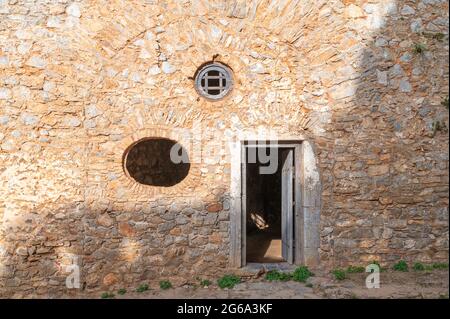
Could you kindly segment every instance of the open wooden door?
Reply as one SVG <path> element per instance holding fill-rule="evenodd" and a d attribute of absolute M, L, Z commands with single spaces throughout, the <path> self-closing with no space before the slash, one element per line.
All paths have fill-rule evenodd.
<path fill-rule="evenodd" d="M 282 171 L 281 190 L 282 212 L 281 216 L 282 230 L 282 256 L 287 262 L 291 264 L 294 262 L 293 249 L 293 244 L 294 236 L 293 232 L 294 228 L 293 226 L 294 216 L 293 211 L 294 207 L 293 204 L 294 200 L 293 195 L 294 162 L 294 153 L 293 149 L 287 149 L 282 152 Z"/>
<path fill-rule="evenodd" d="M 247 216 L 247 168 L 248 148 L 242 145 L 241 150 L 241 204 L 242 214 L 240 223 L 239 236 L 239 240 L 241 244 L 240 250 L 241 258 L 241 265 L 245 266 L 247 262 L 246 260 L 247 242 L 246 238 L 247 236 L 246 226 Z"/>

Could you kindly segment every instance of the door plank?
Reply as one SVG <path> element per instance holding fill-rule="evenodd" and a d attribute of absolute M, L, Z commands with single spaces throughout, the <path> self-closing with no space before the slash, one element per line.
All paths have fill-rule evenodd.
<path fill-rule="evenodd" d="M 241 267 L 246 266 L 246 256 L 247 252 L 246 243 L 247 234 L 246 233 L 247 211 L 247 154 L 248 148 L 242 145 L 241 156 L 241 200 L 241 210 L 242 214 L 241 215 L 238 235 L 239 237 L 238 241 L 240 244 L 239 250 L 241 259 Z"/>
<path fill-rule="evenodd" d="M 282 257 L 289 263 L 293 264 L 293 223 L 294 219 L 293 212 L 293 175 L 294 171 L 293 154 L 293 149 L 288 149 L 284 153 L 286 154 L 282 156 L 285 157 L 282 168 L 282 238 Z"/>

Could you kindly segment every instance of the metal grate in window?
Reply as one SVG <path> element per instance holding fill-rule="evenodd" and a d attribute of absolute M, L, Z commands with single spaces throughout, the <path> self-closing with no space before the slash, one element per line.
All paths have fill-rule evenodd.
<path fill-rule="evenodd" d="M 229 68 L 219 63 L 212 63 L 203 67 L 197 74 L 195 81 L 196 89 L 198 93 L 208 99 L 217 100 L 222 98 L 231 90 L 232 86 L 232 81 L 231 72 Z"/>

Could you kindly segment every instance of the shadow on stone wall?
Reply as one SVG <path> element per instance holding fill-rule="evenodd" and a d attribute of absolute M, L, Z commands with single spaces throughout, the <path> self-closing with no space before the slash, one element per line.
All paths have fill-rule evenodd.
<path fill-rule="evenodd" d="M 79 263 L 83 254 L 84 234 L 84 212 L 82 203 L 73 203 L 68 205 L 60 204 L 53 209 L 46 209 L 40 207 L 28 212 L 25 220 L 9 218 L 2 221 L 2 250 L 0 256 L 0 298 L 11 297 L 17 298 L 37 296 L 46 297 L 61 295 L 68 273 L 65 268 L 72 263 L 72 257 L 77 257 Z"/>
<path fill-rule="evenodd" d="M 370 37 L 364 37 L 349 25 L 346 35 L 356 42 L 342 59 L 358 53 L 359 66 L 348 64 L 348 81 L 340 85 L 335 97 L 346 106 L 340 109 L 334 109 L 328 128 L 334 141 L 332 177 L 333 207 L 324 207 L 322 218 L 322 259 L 329 260 L 336 265 L 377 260 L 385 264 L 391 264 L 401 259 L 425 262 L 448 260 L 448 133 L 446 129 L 437 132 L 435 123 L 440 122 L 442 127 L 448 127 L 448 111 L 441 103 L 448 94 L 448 14 L 448 1 L 422 1 L 414 5 L 409 1 L 398 1 L 386 17 L 384 25 Z M 356 16 L 370 12 L 375 7 L 368 4 Z M 425 46 L 422 53 L 418 48 L 419 44 Z"/>
<path fill-rule="evenodd" d="M 44 217 L 36 223 L 30 220 L 28 226 L 19 225 L 15 228 L 5 229 L 5 236 L 1 258 L 0 297 L 5 298 L 41 297 L 48 298 L 75 297 L 79 294 L 93 293 L 97 297 L 104 291 L 136 287 L 143 283 L 155 284 L 165 278 L 170 279 L 172 283 L 178 286 L 190 282 L 197 282 L 197 276 L 204 278 L 216 278 L 228 264 L 228 232 L 229 208 L 227 195 L 218 194 L 213 200 L 211 205 L 197 204 L 179 199 L 164 198 L 136 204 L 132 210 L 117 210 L 111 207 L 98 210 L 88 209 L 83 203 L 75 204 L 55 210 L 40 209 L 39 214 Z M 80 275 L 80 289 L 67 289 L 66 278 L 74 272 L 70 265 L 79 265 Z M 19 233 L 27 229 L 32 229 L 33 236 L 24 236 Z"/>

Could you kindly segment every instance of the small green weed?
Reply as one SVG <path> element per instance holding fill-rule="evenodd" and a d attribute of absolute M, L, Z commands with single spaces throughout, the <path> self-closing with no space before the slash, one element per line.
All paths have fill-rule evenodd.
<path fill-rule="evenodd" d="M 425 265 L 424 268 L 425 266 L 425 271 L 433 271 L 433 269 L 432 265 Z"/>
<path fill-rule="evenodd" d="M 122 295 L 126 294 L 127 290 L 123 288 L 120 289 L 116 292 L 120 295 Z"/>
<path fill-rule="evenodd" d="M 223 277 L 219 278 L 217 282 L 219 287 L 223 289 L 226 288 L 232 288 L 237 284 L 241 282 L 241 281 L 240 277 L 233 275 L 224 275 Z"/>
<path fill-rule="evenodd" d="M 425 266 L 421 263 L 420 262 L 416 262 L 415 264 L 414 262 L 413 269 L 415 271 L 423 271 L 425 270 Z"/>
<path fill-rule="evenodd" d="M 403 260 L 400 260 L 398 263 L 394 264 L 393 269 L 393 270 L 398 271 L 404 272 L 408 272 L 408 267 L 407 263 Z"/>
<path fill-rule="evenodd" d="M 448 269 L 449 267 L 448 263 L 434 263 L 431 265 L 433 269 Z"/>
<path fill-rule="evenodd" d="M 307 266 L 299 266 L 299 267 L 295 269 L 294 273 L 292 274 L 292 278 L 294 281 L 303 282 L 304 284 L 309 277 L 313 276 L 313 273 L 309 270 Z"/>
<path fill-rule="evenodd" d="M 167 280 L 163 280 L 159 282 L 159 285 L 161 289 L 166 290 L 172 288 L 172 285 L 170 281 Z"/>
<path fill-rule="evenodd" d="M 361 273 L 365 272 L 365 268 L 361 266 L 349 266 L 347 269 L 347 273 Z"/>
<path fill-rule="evenodd" d="M 111 299 L 115 297 L 115 295 L 113 293 L 109 292 L 104 292 L 103 294 L 102 292 L 101 298 L 104 299 Z"/>
<path fill-rule="evenodd" d="M 416 54 L 423 54 L 427 49 L 425 45 L 421 43 L 415 43 L 413 47 L 413 52 Z"/>
<path fill-rule="evenodd" d="M 344 270 L 340 269 L 334 269 L 332 272 L 333 276 L 334 274 L 335 279 L 341 281 L 339 280 L 344 280 L 346 277 L 346 272 Z"/>
<path fill-rule="evenodd" d="M 136 290 L 136 292 L 141 293 L 146 291 L 150 289 L 149 288 L 148 284 L 141 284 Z"/>
<path fill-rule="evenodd" d="M 441 101 L 441 105 L 444 106 L 448 111 L 449 109 L 449 98 L 448 96 L 442 99 L 444 100 Z"/>
<path fill-rule="evenodd" d="M 265 279 L 269 281 L 289 281 L 292 277 L 292 275 L 288 273 L 281 272 L 277 270 L 271 270 L 266 274 Z"/>
<path fill-rule="evenodd" d="M 434 121 L 432 124 L 432 130 L 433 134 L 432 136 L 434 137 L 438 131 L 446 131 L 447 128 L 445 123 L 440 121 Z"/>

